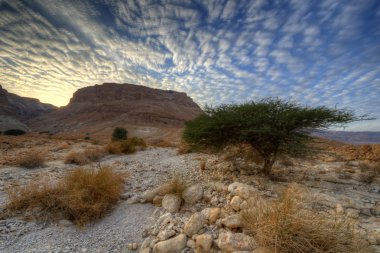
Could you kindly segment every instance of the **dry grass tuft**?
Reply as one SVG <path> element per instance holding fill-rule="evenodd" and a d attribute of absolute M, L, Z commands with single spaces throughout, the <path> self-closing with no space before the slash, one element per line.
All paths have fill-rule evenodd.
<path fill-rule="evenodd" d="M 265 200 L 258 196 L 250 201 L 250 208 L 241 212 L 241 216 L 248 231 L 253 234 L 257 242 L 260 246 L 269 248 L 275 252 L 288 253 L 341 253 L 368 252 L 366 243 L 358 234 L 354 232 L 354 223 L 346 216 L 337 214 L 333 215 L 314 211 L 308 208 L 308 204 L 302 190 L 298 187 L 292 186 L 284 191 L 283 195 L 279 200 L 271 201 Z"/>
<path fill-rule="evenodd" d="M 182 197 L 182 194 L 185 189 L 186 189 L 187 185 L 187 184 L 180 176 L 176 175 L 174 175 L 169 181 L 162 185 L 157 189 L 157 194 L 163 196 L 167 194 L 174 194 L 180 197 Z"/>
<path fill-rule="evenodd" d="M 113 142 L 108 144 L 106 148 L 109 153 L 112 154 L 122 154 L 120 153 L 129 154 L 134 153 L 138 150 L 142 150 L 146 148 L 147 146 L 145 142 L 142 138 L 135 137 L 131 137 L 126 140 Z"/>
<path fill-rule="evenodd" d="M 65 178 L 57 182 L 53 182 L 46 178 L 41 182 L 32 182 L 26 186 L 17 187 L 8 192 L 9 200 L 5 208 L 9 214 L 19 211 L 33 216 L 32 218 L 47 220 L 64 218 L 72 221 L 78 225 L 83 225 L 100 218 L 116 204 L 123 190 L 123 185 L 124 175 L 113 172 L 110 167 L 105 167 L 98 169 L 85 169 L 79 168 L 68 173 Z M 38 210 L 38 213 L 33 213 L 33 210 Z"/>
<path fill-rule="evenodd" d="M 31 151 L 27 153 L 22 155 L 21 155 L 16 159 L 15 164 L 21 167 L 28 168 L 35 168 L 44 166 L 45 160 L 45 155 L 40 151 Z"/>
<path fill-rule="evenodd" d="M 191 153 L 192 151 L 191 147 L 187 144 L 185 143 L 181 143 L 177 148 L 177 154 L 180 155 Z"/>
<path fill-rule="evenodd" d="M 72 164 L 83 165 L 88 164 L 88 163 L 97 161 L 106 155 L 107 153 L 106 149 L 98 147 L 88 147 L 83 151 L 75 152 L 71 152 L 65 157 L 64 162 L 67 164 Z"/>

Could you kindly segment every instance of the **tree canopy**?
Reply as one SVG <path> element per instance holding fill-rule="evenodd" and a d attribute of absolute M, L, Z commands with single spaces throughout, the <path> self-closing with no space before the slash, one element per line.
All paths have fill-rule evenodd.
<path fill-rule="evenodd" d="M 263 171 L 269 174 L 278 154 L 304 154 L 307 150 L 307 144 L 311 139 L 309 130 L 325 128 L 335 125 L 341 125 L 362 119 L 355 116 L 352 112 L 347 110 L 331 109 L 324 106 L 315 107 L 303 106 L 297 103 L 276 98 L 267 98 L 256 102 L 248 102 L 243 104 L 235 105 L 231 104 L 214 107 L 207 107 L 202 115 L 191 121 L 186 122 L 186 127 L 182 138 L 193 147 L 222 147 L 228 144 L 241 143 L 248 143 L 260 154 L 264 161 Z"/>

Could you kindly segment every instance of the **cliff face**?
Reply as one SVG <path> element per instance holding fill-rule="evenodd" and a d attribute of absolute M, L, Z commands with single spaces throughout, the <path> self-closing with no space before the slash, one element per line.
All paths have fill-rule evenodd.
<path fill-rule="evenodd" d="M 4 115 L 13 117 L 21 121 L 27 120 L 28 119 L 39 116 L 46 113 L 54 111 L 56 108 L 55 106 L 48 104 L 42 103 L 37 99 L 22 97 L 8 92 L 0 86 L 0 115 Z"/>
<path fill-rule="evenodd" d="M 147 87 L 129 84 L 104 83 L 106 84 L 92 86 L 83 88 L 75 92 L 68 105 L 54 112 L 32 120 L 29 122 L 32 129 L 39 131 L 61 132 L 76 131 L 99 131 L 104 128 L 130 124 L 142 126 L 165 127 L 182 127 L 185 121 L 190 120 L 201 114 L 202 110 L 193 100 L 184 93 L 149 88 Z"/>
<path fill-rule="evenodd" d="M 23 122 L 32 118 L 37 117 L 53 111 L 57 108 L 55 106 L 48 104 L 42 103 L 37 99 L 23 97 L 10 93 L 6 90 L 0 85 L 0 131 L 4 131 L 8 129 L 20 129 L 28 131 L 29 129 Z"/>

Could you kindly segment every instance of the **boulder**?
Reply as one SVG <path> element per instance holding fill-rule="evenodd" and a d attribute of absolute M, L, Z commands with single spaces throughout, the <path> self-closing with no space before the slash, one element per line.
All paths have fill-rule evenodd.
<path fill-rule="evenodd" d="M 157 236 L 157 239 L 161 240 L 159 241 L 164 241 L 176 235 L 176 232 L 174 230 L 170 229 L 166 229 L 161 231 L 160 231 Z"/>
<path fill-rule="evenodd" d="M 185 223 L 184 230 L 185 234 L 190 237 L 197 233 L 203 227 L 207 220 L 207 219 L 202 213 L 198 212 L 196 212 L 190 217 L 189 221 Z"/>
<path fill-rule="evenodd" d="M 177 212 L 179 211 L 181 204 L 181 200 L 177 195 L 171 194 L 167 194 L 162 200 L 162 207 L 166 210 L 172 213 Z"/>
<path fill-rule="evenodd" d="M 241 227 L 241 219 L 240 215 L 236 214 L 227 217 L 221 220 L 221 223 L 225 226 L 231 229 L 237 228 Z"/>
<path fill-rule="evenodd" d="M 251 251 L 257 248 L 255 240 L 251 237 L 242 233 L 241 233 L 224 232 L 220 234 L 218 238 L 215 242 L 218 247 L 222 250 L 227 252 L 240 251 Z"/>
<path fill-rule="evenodd" d="M 202 186 L 198 185 L 193 185 L 191 186 L 186 188 L 182 194 L 182 197 L 186 203 L 190 204 L 194 204 L 201 200 L 203 197 L 203 190 Z"/>
<path fill-rule="evenodd" d="M 212 235 L 208 234 L 203 234 L 196 237 L 196 246 L 197 252 L 203 252 L 205 253 L 210 252 L 213 241 L 213 239 Z"/>
<path fill-rule="evenodd" d="M 185 248 L 187 243 L 187 239 L 186 235 L 182 234 L 168 240 L 158 242 L 158 243 L 154 245 L 153 249 L 153 253 L 176 253 L 180 252 Z"/>
<path fill-rule="evenodd" d="M 249 185 L 243 184 L 238 182 L 234 182 L 228 186 L 228 190 L 232 195 L 241 197 L 242 199 L 246 200 L 253 196 L 256 192 L 257 192 L 255 188 Z"/>

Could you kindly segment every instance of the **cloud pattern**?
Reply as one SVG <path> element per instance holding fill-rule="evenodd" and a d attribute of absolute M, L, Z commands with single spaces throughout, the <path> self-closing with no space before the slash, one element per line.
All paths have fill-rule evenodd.
<path fill-rule="evenodd" d="M 128 82 L 156 88 L 176 90 L 186 92 L 199 104 L 237 103 L 269 96 L 288 98 L 312 106 L 321 105 L 334 106 L 353 109 L 359 114 L 369 114 L 380 119 L 380 2 L 376 0 L 349 0 L 345 1 L 325 0 L 314 1 L 296 0 L 212 0 L 208 1 L 196 0 L 131 0 L 127 1 L 111 0 L 90 0 L 86 1 L 64 0 L 0 0 L 0 82 L 8 90 L 24 96 L 37 97 L 42 101 L 60 105 L 66 104 L 74 91 L 79 88 L 104 82 Z M 380 120 L 353 124 L 349 130 L 380 130 Z"/>

